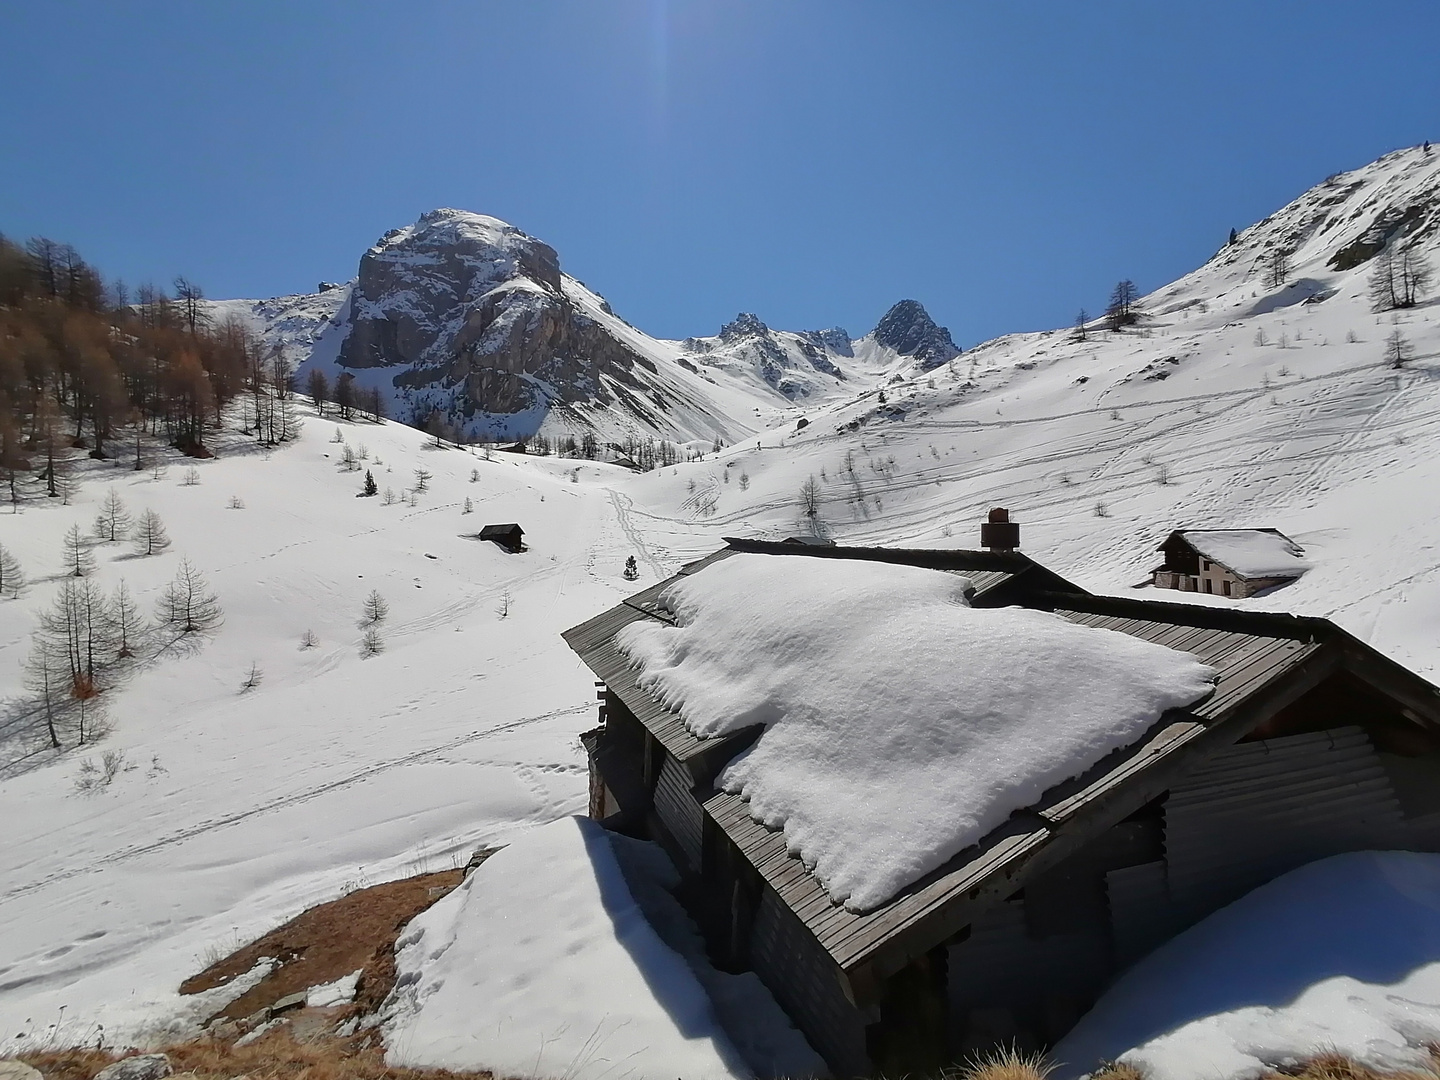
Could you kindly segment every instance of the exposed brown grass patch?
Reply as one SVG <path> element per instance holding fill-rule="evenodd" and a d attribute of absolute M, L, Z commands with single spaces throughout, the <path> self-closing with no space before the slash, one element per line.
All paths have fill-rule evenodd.
<path fill-rule="evenodd" d="M 280 962 L 278 968 L 216 1015 L 228 1019 L 243 1018 L 274 1004 L 278 999 L 362 970 L 354 1002 L 362 1013 L 376 1011 L 395 982 L 394 943 L 404 925 L 463 881 L 463 871 L 455 870 L 423 875 L 362 889 L 309 910 L 184 981 L 179 993 L 192 994 L 224 985 L 253 968 L 260 959 L 268 956 Z"/>
<path fill-rule="evenodd" d="M 969 1063 L 954 1075 L 959 1080 L 1044 1080 L 1055 1066 L 1047 1063 L 1041 1054 L 1028 1054 L 1012 1049 L 998 1049 Z"/>
<path fill-rule="evenodd" d="M 163 1047 L 176 1073 L 193 1073 L 204 1080 L 248 1077 L 252 1080 L 437 1080 L 489 1078 L 490 1073 L 456 1073 L 445 1070 L 422 1070 L 386 1067 L 381 1048 L 364 1045 L 369 1039 L 328 1037 L 311 1041 L 298 1041 L 283 1027 L 241 1047 L 215 1040 L 205 1039 Z M 20 1056 L 50 1080 L 91 1080 L 98 1071 L 124 1055 L 93 1050 L 66 1050 Z"/>
<path fill-rule="evenodd" d="M 1432 1063 L 1430 1068 L 1421 1070 L 1382 1071 L 1368 1068 L 1337 1052 L 1326 1051 L 1309 1058 L 1296 1068 L 1267 1074 L 1263 1080 L 1436 1080 L 1440 1075 L 1440 1057 L 1435 1048 L 1431 1048 Z"/>

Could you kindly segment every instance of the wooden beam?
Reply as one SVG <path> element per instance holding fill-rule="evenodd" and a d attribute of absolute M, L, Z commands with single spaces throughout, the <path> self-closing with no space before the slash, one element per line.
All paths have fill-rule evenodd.
<path fill-rule="evenodd" d="M 1413 672 L 1346 634 L 1343 653 L 1345 670 L 1405 708 L 1423 723 L 1440 727 L 1440 689 Z"/>

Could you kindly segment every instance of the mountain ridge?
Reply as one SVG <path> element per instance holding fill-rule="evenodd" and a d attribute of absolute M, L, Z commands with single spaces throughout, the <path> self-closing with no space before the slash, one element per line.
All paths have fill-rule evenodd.
<path fill-rule="evenodd" d="M 913 299 L 894 305 L 876 330 L 857 340 L 839 328 L 798 332 L 771 329 L 755 313 L 741 313 L 715 335 L 672 341 L 651 337 L 618 316 L 604 298 L 562 271 L 556 249 L 500 219 L 447 207 L 425 212 L 413 225 L 390 230 L 363 254 L 354 280 L 310 294 L 260 301 L 212 301 L 212 310 L 242 317 L 271 347 L 285 352 L 302 373 L 318 368 L 332 380 L 343 374 L 386 395 L 391 416 L 422 426 L 437 410 L 461 438 L 515 438 L 593 430 L 614 441 L 629 436 L 732 442 L 801 405 L 809 406 L 870 383 L 911 362 L 936 367 L 960 352 Z M 868 342 L 863 364 L 854 364 L 859 343 Z"/>

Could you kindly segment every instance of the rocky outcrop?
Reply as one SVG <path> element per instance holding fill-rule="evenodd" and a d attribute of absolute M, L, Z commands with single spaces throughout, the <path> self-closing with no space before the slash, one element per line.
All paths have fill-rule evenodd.
<path fill-rule="evenodd" d="M 843 330 L 820 331 L 801 334 L 772 330 L 755 313 L 743 312 L 722 327 L 716 338 L 687 338 L 681 346 L 702 365 L 749 372 L 792 401 L 807 397 L 820 386 L 831 386 L 846 379 L 845 374 L 831 357 L 831 353 L 842 356 L 853 356 L 850 340 Z M 829 378 L 817 379 L 817 374 Z"/>
<path fill-rule="evenodd" d="M 881 319 L 873 332 L 875 342 L 899 354 L 914 357 L 922 370 L 930 370 L 947 362 L 962 352 L 952 340 L 948 329 L 937 325 L 918 301 L 906 299 L 894 304 Z"/>
<path fill-rule="evenodd" d="M 168 1056 L 162 1053 L 155 1053 L 124 1058 L 106 1067 L 96 1074 L 95 1080 L 161 1080 L 172 1075 L 173 1070 Z"/>
<path fill-rule="evenodd" d="M 429 212 L 410 228 L 390 232 L 364 255 L 352 295 L 351 323 L 337 361 L 347 369 L 396 368 L 395 387 L 437 391 L 422 397 L 427 408 L 438 403 L 458 424 L 482 415 L 513 415 L 578 400 L 606 405 L 612 383 L 642 389 L 637 369 L 654 372 L 654 364 L 581 309 L 551 247 L 498 219 L 448 209 Z"/>

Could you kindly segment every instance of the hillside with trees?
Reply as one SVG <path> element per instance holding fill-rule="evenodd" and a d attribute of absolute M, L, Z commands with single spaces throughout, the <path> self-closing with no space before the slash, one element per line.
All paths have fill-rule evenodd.
<path fill-rule="evenodd" d="M 146 283 L 132 292 L 122 280 L 107 280 L 71 246 L 38 236 L 21 244 L 0 235 L 0 477 L 4 498 L 13 504 L 32 496 L 66 498 L 73 450 L 140 470 L 146 467 L 146 445 L 159 441 L 195 458 L 208 457 L 207 434 L 218 428 L 228 407 L 243 397 L 243 428 L 268 444 L 293 438 L 292 370 L 284 357 L 267 349 L 237 321 L 212 322 L 197 284 L 178 276 L 171 290 Z"/>

